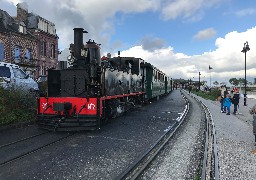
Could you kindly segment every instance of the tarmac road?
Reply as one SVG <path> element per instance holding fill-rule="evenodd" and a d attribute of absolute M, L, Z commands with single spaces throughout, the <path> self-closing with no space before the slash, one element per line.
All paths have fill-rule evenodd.
<path fill-rule="evenodd" d="M 144 153 L 145 149 L 154 143 L 163 133 L 167 128 L 173 124 L 185 107 L 185 102 L 179 90 L 174 90 L 172 93 L 156 102 L 144 106 L 124 116 L 113 119 L 113 121 L 106 125 L 99 132 L 88 132 L 78 133 L 71 137 L 65 140 L 36 152 L 16 161 L 0 167 L 0 179 L 9 180 L 22 179 L 26 180 L 33 179 L 113 179 L 123 172 L 126 167 L 137 157 Z M 24 128 L 14 132 L 13 136 L 18 136 L 19 132 L 23 132 Z"/>

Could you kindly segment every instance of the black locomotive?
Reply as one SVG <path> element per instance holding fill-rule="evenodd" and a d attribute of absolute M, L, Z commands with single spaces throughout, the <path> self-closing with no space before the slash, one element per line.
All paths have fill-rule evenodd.
<path fill-rule="evenodd" d="M 83 33 L 86 33 L 83 28 L 74 28 L 74 44 L 70 44 L 70 49 L 71 55 L 68 60 L 72 63 L 72 66 L 66 69 L 58 70 L 48 70 L 48 95 L 38 99 L 38 125 L 47 129 L 51 128 L 59 130 L 90 130 L 100 128 L 102 123 L 127 111 L 138 104 L 140 104 L 170 92 L 172 88 L 172 81 L 162 72 L 142 59 L 133 57 L 125 57 L 101 58 L 100 53 L 100 45 L 90 39 L 84 46 L 83 41 Z"/>

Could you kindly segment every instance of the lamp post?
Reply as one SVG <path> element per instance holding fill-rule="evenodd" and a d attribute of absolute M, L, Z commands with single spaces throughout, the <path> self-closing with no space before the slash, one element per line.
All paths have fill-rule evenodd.
<path fill-rule="evenodd" d="M 250 50 L 247 40 L 244 44 L 244 46 L 241 52 L 245 53 L 245 85 L 244 89 L 245 87 L 244 92 L 244 106 L 246 106 L 246 97 L 247 99 L 246 95 L 247 97 L 246 90 L 246 52 Z"/>
<path fill-rule="evenodd" d="M 210 77 L 210 89 L 211 87 L 211 69 L 213 69 L 209 64 Z"/>
<path fill-rule="evenodd" d="M 200 90 L 200 77 L 201 73 L 199 71 L 199 89 L 197 90 Z"/>

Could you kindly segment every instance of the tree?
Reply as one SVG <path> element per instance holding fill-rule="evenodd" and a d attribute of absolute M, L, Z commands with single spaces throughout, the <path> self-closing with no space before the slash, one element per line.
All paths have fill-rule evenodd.
<path fill-rule="evenodd" d="M 240 81 L 241 80 L 239 80 L 235 78 L 231 78 L 230 80 L 229 78 L 229 83 L 234 86 L 238 86 Z M 241 78 L 240 77 L 240 79 L 241 79 Z"/>
<path fill-rule="evenodd" d="M 245 79 L 243 78 L 239 78 L 239 82 L 244 85 L 245 85 Z M 246 84 L 248 84 L 248 80 L 246 80 Z"/>
<path fill-rule="evenodd" d="M 215 81 L 212 83 L 216 86 L 220 84 L 216 81 Z"/>

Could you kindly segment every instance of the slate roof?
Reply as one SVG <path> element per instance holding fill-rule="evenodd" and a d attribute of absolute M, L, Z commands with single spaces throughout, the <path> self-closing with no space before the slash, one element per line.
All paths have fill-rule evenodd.
<path fill-rule="evenodd" d="M 13 17 L 10 16 L 7 12 L 0 9 L 0 31 L 3 32 L 8 32 L 12 31 L 17 32 L 18 30 L 18 24 Z"/>

